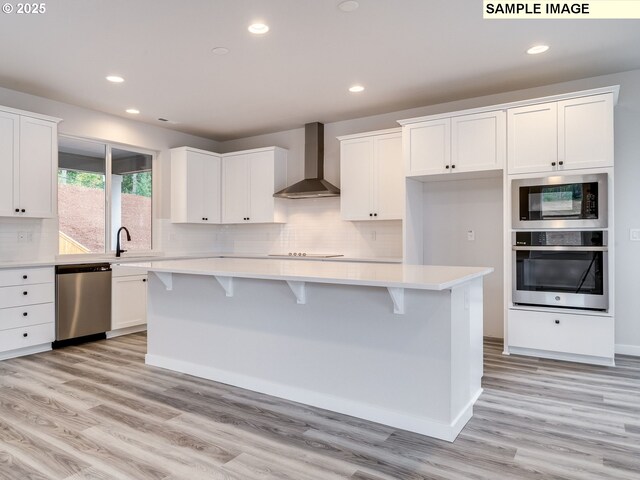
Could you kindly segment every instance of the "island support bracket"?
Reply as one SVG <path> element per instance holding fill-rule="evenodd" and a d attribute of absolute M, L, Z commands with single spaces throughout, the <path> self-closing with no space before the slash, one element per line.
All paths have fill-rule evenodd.
<path fill-rule="evenodd" d="M 306 304 L 306 289 L 305 282 L 301 281 L 287 281 L 287 283 L 297 300 L 297 304 Z"/>
<path fill-rule="evenodd" d="M 396 287 L 386 287 L 389 293 L 393 302 L 394 308 L 394 314 L 404 314 L 405 312 L 404 292 L 404 288 Z"/>
<path fill-rule="evenodd" d="M 164 285 L 167 291 L 171 291 L 173 287 L 172 283 L 173 277 L 172 278 L 172 273 L 162 272 L 153 272 L 159 279 Z"/>
<path fill-rule="evenodd" d="M 234 293 L 233 284 L 233 277 L 221 276 L 215 276 L 216 279 L 225 291 L 226 296 L 229 297 L 233 297 Z"/>

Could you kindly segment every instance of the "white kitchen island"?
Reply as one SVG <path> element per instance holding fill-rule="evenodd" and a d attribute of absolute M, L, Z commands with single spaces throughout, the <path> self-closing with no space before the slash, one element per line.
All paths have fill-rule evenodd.
<path fill-rule="evenodd" d="M 492 272 L 491 268 L 227 258 L 162 261 L 120 267 L 149 270 L 148 311 L 148 347 L 146 363 L 358 417 L 442 439 L 453 441 L 472 415 L 472 407 L 481 392 L 482 362 L 482 277 Z"/>

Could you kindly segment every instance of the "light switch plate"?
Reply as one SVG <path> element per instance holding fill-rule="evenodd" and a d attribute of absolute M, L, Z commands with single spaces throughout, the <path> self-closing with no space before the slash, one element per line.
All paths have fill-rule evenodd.
<path fill-rule="evenodd" d="M 633 241 L 640 241 L 640 229 L 630 229 L 630 240 Z"/>

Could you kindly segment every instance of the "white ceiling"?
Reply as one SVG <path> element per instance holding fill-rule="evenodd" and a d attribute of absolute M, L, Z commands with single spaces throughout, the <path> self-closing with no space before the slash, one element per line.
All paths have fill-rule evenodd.
<path fill-rule="evenodd" d="M 341 0 L 48 0 L 45 15 L 0 14 L 0 86 L 122 116 L 126 107 L 140 108 L 139 120 L 220 140 L 294 128 L 313 121 L 330 122 L 464 98 L 640 68 L 640 20 L 482 20 L 482 0 L 359 0 L 360 8 L 348 14 L 336 8 Z M 247 26 L 258 19 L 268 23 L 272 31 L 259 38 L 247 32 Z M 548 53 L 536 56 L 525 55 L 526 48 L 538 42 L 552 46 Z M 107 74 L 121 74 L 127 82 L 115 86 L 104 79 Z M 350 94 L 347 88 L 357 82 L 367 87 L 364 93 Z M 217 56 L 210 52 L 219 45 L 230 49 L 229 55 Z M 158 116 L 175 121 L 175 125 L 158 122 Z"/>

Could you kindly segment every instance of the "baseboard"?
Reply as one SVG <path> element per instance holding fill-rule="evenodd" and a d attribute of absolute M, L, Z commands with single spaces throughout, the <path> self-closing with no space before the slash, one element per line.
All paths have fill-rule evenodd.
<path fill-rule="evenodd" d="M 452 442 L 472 416 L 474 403 L 482 392 L 482 388 L 477 392 L 452 422 L 448 424 L 422 417 L 418 417 L 327 394 L 320 393 L 214 368 L 177 360 L 158 355 L 147 354 L 145 358 L 146 364 L 184 373 L 265 394 L 336 412 L 372 421 L 397 428 Z"/>
<path fill-rule="evenodd" d="M 509 354 L 520 355 L 572 362 L 590 364 L 604 366 L 616 366 L 613 358 L 573 354 L 523 348 L 510 346 L 509 349 Z"/>
<path fill-rule="evenodd" d="M 640 346 L 635 345 L 615 344 L 615 353 L 617 354 L 635 356 L 640 356 Z"/>
<path fill-rule="evenodd" d="M 52 344 L 53 343 L 49 342 L 44 344 L 27 347 L 9 351 L 0 353 L 0 360 L 3 360 L 13 358 L 20 357 L 52 350 Z"/>
<path fill-rule="evenodd" d="M 106 338 L 108 339 L 124 335 L 141 332 L 147 330 L 147 323 L 139 325 L 132 326 L 110 331 L 106 333 Z"/>

